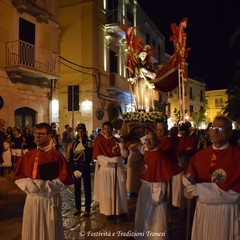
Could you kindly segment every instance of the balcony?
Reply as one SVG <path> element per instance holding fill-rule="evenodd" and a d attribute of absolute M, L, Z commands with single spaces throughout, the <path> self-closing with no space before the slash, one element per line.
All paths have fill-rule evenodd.
<path fill-rule="evenodd" d="M 105 25 L 105 28 L 110 37 L 122 38 L 121 39 L 125 37 L 125 33 L 123 31 L 119 26 L 119 24 L 122 24 L 126 26 L 127 28 L 133 26 L 133 23 L 132 23 L 124 16 L 123 15 L 119 9 L 115 9 L 106 12 L 107 22 Z"/>
<path fill-rule="evenodd" d="M 57 54 L 28 43 L 20 40 L 16 41 L 8 42 L 6 44 L 5 65 L 5 69 L 8 74 L 10 79 L 14 81 L 22 82 L 26 82 L 33 85 L 35 81 L 38 86 L 49 81 L 49 79 L 54 79 L 58 78 L 58 69 L 59 57 Z"/>
<path fill-rule="evenodd" d="M 130 93 L 129 90 L 129 84 L 126 79 L 126 78 L 121 77 L 119 74 L 115 73 L 111 73 L 110 76 L 110 87 L 106 89 L 111 97 L 119 101 L 119 102 L 130 101 L 131 99 Z"/>
<path fill-rule="evenodd" d="M 51 14 L 48 12 L 50 12 L 48 8 L 48 0 L 11 0 L 12 3 L 20 13 L 26 12 L 27 13 L 33 16 L 37 19 L 38 22 L 43 22 L 48 23 L 48 19 L 49 19 Z"/>

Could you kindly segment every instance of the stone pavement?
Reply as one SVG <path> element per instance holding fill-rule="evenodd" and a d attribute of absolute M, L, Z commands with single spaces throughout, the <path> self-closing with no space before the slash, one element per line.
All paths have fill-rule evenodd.
<path fill-rule="evenodd" d="M 92 210 L 90 218 L 81 216 L 77 217 L 73 216 L 75 210 L 74 203 L 73 185 L 62 192 L 63 211 L 62 212 L 65 236 L 66 240 L 91 239 L 131 239 L 131 235 L 134 234 L 134 217 L 137 198 L 129 196 L 128 201 L 129 207 L 128 218 L 124 221 L 117 220 L 117 224 L 112 221 L 107 221 L 105 216 L 99 213 L 98 205 L 94 202 L 92 204 Z M 25 198 L 25 193 L 20 190 L 15 184 L 13 179 L 8 180 L 3 177 L 0 177 L 0 212 L 1 210 L 0 219 L 0 240 L 21 240 L 21 232 L 22 216 Z M 169 240 L 186 240 L 186 215 L 184 211 L 178 209 L 173 211 L 172 218 L 169 229 L 170 236 L 171 236 Z"/>

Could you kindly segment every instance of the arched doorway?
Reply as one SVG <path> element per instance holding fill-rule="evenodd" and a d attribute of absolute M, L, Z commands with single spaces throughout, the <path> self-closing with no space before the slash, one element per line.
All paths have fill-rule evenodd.
<path fill-rule="evenodd" d="M 30 108 L 23 107 L 25 108 L 20 108 L 16 110 L 15 109 L 14 117 L 14 121 L 15 125 L 14 126 L 18 127 L 22 130 L 25 127 L 29 127 L 31 130 L 36 123 L 36 111 Z"/>
<path fill-rule="evenodd" d="M 119 118 L 120 115 L 122 115 L 121 106 L 117 104 L 113 103 L 111 103 L 110 105 L 109 103 L 108 110 L 109 121 L 111 121 L 116 118 Z"/>

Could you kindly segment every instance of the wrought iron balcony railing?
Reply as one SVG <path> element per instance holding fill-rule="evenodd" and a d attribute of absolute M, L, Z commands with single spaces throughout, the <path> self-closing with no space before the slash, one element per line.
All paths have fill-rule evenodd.
<path fill-rule="evenodd" d="M 14 67 L 19 66 L 29 68 L 33 70 L 40 71 L 44 73 L 46 73 L 57 76 L 58 74 L 58 67 L 59 57 L 57 54 L 47 50 L 21 40 L 16 41 L 8 42 L 6 44 L 6 56 L 5 67 Z"/>

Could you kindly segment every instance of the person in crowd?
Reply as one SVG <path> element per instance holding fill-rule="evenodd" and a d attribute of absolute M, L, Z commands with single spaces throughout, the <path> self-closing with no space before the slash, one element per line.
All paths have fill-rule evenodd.
<path fill-rule="evenodd" d="M 96 160 L 95 174 L 94 183 L 94 200 L 99 203 L 100 213 L 101 213 L 107 216 L 107 220 L 112 220 L 116 209 L 116 216 L 117 215 L 122 218 L 126 218 L 126 214 L 128 210 L 127 201 L 126 181 L 124 176 L 125 172 L 123 165 L 124 160 L 127 156 L 128 152 L 124 147 L 124 143 L 120 141 L 116 141 L 116 138 L 113 137 L 113 127 L 112 123 L 107 121 L 108 122 L 104 122 L 102 127 L 104 136 L 98 136 L 95 140 L 93 147 L 93 154 L 92 158 Z M 117 189 L 116 187 L 116 208 L 114 210 L 115 188 L 115 171 L 117 175 L 116 178 Z"/>
<path fill-rule="evenodd" d="M 192 230 L 192 240 L 204 240 L 208 239 L 227 240 L 236 240 L 240 235 L 239 221 L 240 217 L 239 211 L 240 191 L 240 168 L 240 163 L 239 159 L 240 153 L 240 149 L 229 143 L 232 132 L 232 123 L 226 116 L 220 115 L 215 117 L 211 127 L 209 129 L 208 133 L 213 145 L 201 150 L 192 157 L 185 175 L 183 177 L 183 183 L 185 187 L 185 196 L 190 199 L 195 195 L 197 199 Z"/>
<path fill-rule="evenodd" d="M 174 145 L 175 148 L 178 149 L 179 139 L 178 132 L 179 130 L 177 126 L 172 126 L 174 127 L 170 128 L 169 132 L 169 136 Z"/>
<path fill-rule="evenodd" d="M 92 142 L 88 137 L 86 133 L 86 127 L 84 123 L 78 124 L 76 129 L 77 131 L 77 138 L 73 143 L 70 149 L 70 156 L 69 160 L 74 177 L 74 186 L 75 200 L 76 212 L 73 214 L 76 216 L 81 214 L 81 191 L 82 179 L 83 181 L 85 200 L 85 211 L 83 216 L 87 217 L 90 216 L 91 204 L 91 168 L 90 164 L 92 160 Z"/>
<path fill-rule="evenodd" d="M 101 135 L 99 136 L 103 135 L 103 131 L 102 128 L 99 128 L 95 131 L 97 132 L 97 136 L 98 136 Z"/>
<path fill-rule="evenodd" d="M 51 147 L 50 142 L 52 135 L 52 127 L 47 123 L 40 123 L 35 126 L 34 134 L 37 147 L 23 155 L 18 161 L 14 171 L 15 181 L 16 185 L 27 194 L 23 213 L 22 234 L 22 239 L 28 239 L 41 240 L 45 239 L 58 240 L 65 240 L 64 235 L 62 222 L 61 203 L 60 193 L 65 187 L 65 185 L 69 185 L 73 183 L 72 174 L 70 168 L 62 154 Z"/>
<path fill-rule="evenodd" d="M 180 127 L 180 133 L 181 135 L 179 140 L 178 149 L 178 155 L 181 168 L 182 166 L 185 172 L 186 170 L 191 157 L 196 153 L 198 144 L 198 140 L 196 136 L 193 134 L 194 135 L 190 135 L 190 127 L 191 127 L 190 123 L 186 122 L 188 123 L 183 123 Z"/>
<path fill-rule="evenodd" d="M 11 144 L 10 144 L 12 156 L 13 168 L 14 168 L 18 160 L 22 155 L 23 154 L 22 147 L 24 143 L 24 139 L 19 128 L 15 127 L 13 129 L 13 135 L 11 140 Z"/>
<path fill-rule="evenodd" d="M 127 160 L 127 177 L 126 182 L 127 192 L 132 196 L 136 196 L 139 192 L 141 186 L 141 182 L 139 176 L 139 172 L 140 166 L 142 162 L 143 156 L 139 148 L 139 139 L 137 139 L 134 135 L 134 131 L 130 132 L 128 138 L 124 141 L 126 141 L 125 145 L 129 152 Z"/>
<path fill-rule="evenodd" d="M 12 129 L 12 127 L 11 126 L 8 126 L 6 130 L 6 136 L 10 135 L 12 139 L 13 134 Z"/>
<path fill-rule="evenodd" d="M 159 147 L 169 160 L 173 161 L 178 164 L 177 149 L 174 145 L 174 143 L 171 138 L 168 137 L 168 127 L 167 123 L 163 122 L 158 122 L 155 127 L 155 131 L 159 141 Z"/>
<path fill-rule="evenodd" d="M 90 135 L 89 136 L 90 140 L 93 142 L 95 140 L 96 136 L 96 130 L 93 129 Z"/>
<path fill-rule="evenodd" d="M 25 127 L 22 132 L 22 135 L 24 139 L 24 143 L 23 141 L 22 146 L 23 154 L 24 154 L 28 151 L 32 149 L 36 148 L 36 145 L 34 141 L 34 136 L 31 131 L 30 128 L 26 127 Z"/>
<path fill-rule="evenodd" d="M 163 155 L 165 156 L 163 157 L 170 160 L 168 161 L 172 161 L 176 164 L 178 164 L 177 147 L 177 145 L 176 138 L 168 136 L 168 127 L 167 123 L 163 122 L 158 122 L 155 127 L 155 131 L 158 137 L 159 142 L 158 146 L 161 150 Z M 178 195 L 179 183 L 181 184 L 182 171 L 181 173 L 173 176 L 168 183 L 169 184 L 168 189 L 168 199 L 169 203 L 168 207 L 170 212 L 172 209 L 172 204 L 174 207 L 178 207 Z"/>
<path fill-rule="evenodd" d="M 159 143 L 157 135 L 153 131 L 149 131 L 146 136 L 145 141 L 146 148 L 143 161 L 141 165 L 140 172 L 140 176 L 142 184 L 140 190 L 137 201 L 136 211 L 135 218 L 135 231 L 138 232 L 145 233 L 148 231 L 154 234 L 158 234 L 157 239 L 164 239 L 164 240 L 168 238 L 167 225 L 167 204 L 166 197 L 167 185 L 167 181 L 173 176 L 181 172 L 183 170 L 173 161 L 169 161 L 162 152 L 162 151 L 159 147 Z M 152 239 L 146 233 L 145 236 L 141 236 L 140 240 L 141 239 Z"/>
<path fill-rule="evenodd" d="M 0 119 L 0 164 L 3 163 L 2 153 L 4 152 L 4 143 L 6 139 L 5 128 L 4 130 L 5 122 L 3 119 Z"/>
<path fill-rule="evenodd" d="M 63 153 L 64 157 L 68 160 L 69 156 L 69 148 L 71 144 L 74 140 L 74 137 L 71 132 L 71 128 L 69 124 L 67 124 L 66 123 L 65 128 L 62 134 L 62 141 Z"/>
<path fill-rule="evenodd" d="M 10 147 L 11 141 L 11 137 L 9 134 L 6 138 L 6 139 L 3 143 L 3 152 L 2 154 L 3 162 L 0 166 L 4 168 L 4 177 L 8 179 L 10 179 L 10 168 L 12 167 L 11 152 Z"/>
<path fill-rule="evenodd" d="M 180 132 L 180 137 L 179 137 L 177 153 L 178 155 L 178 160 L 179 166 L 183 168 L 184 172 L 186 171 L 188 165 L 191 158 L 197 151 L 198 142 L 198 138 L 194 135 L 190 135 L 191 122 L 187 122 L 182 124 L 181 124 L 179 128 Z M 174 191 L 172 197 L 173 201 L 173 205 L 174 207 L 187 208 L 187 200 L 184 196 L 183 192 L 183 188 L 182 179 L 183 173 L 180 173 L 180 174 L 173 177 L 172 185 Z"/>
<path fill-rule="evenodd" d="M 51 125 L 53 131 L 52 138 L 50 142 L 51 142 L 52 147 L 59 151 L 60 151 L 61 147 L 61 139 L 60 135 L 57 130 L 57 126 L 56 122 L 52 122 Z"/>

